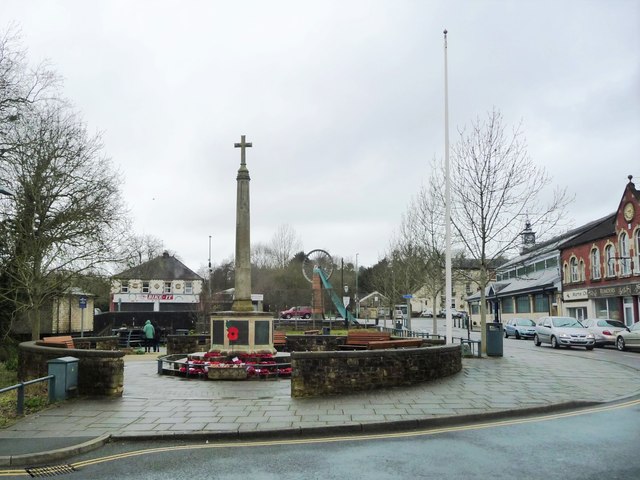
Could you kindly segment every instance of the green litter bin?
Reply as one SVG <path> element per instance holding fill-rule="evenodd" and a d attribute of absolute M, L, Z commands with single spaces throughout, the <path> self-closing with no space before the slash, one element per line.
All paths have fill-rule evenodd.
<path fill-rule="evenodd" d="M 503 356 L 503 327 L 502 323 L 496 322 L 490 322 L 486 324 L 486 352 L 487 356 Z"/>

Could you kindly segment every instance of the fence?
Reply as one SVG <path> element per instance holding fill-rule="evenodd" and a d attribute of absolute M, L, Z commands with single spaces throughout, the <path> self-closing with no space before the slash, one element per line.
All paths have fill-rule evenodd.
<path fill-rule="evenodd" d="M 18 390 L 17 405 L 17 414 L 21 416 L 24 412 L 25 386 L 49 380 L 48 388 L 49 392 L 49 402 L 52 403 L 55 401 L 54 395 L 55 389 L 55 375 L 49 375 L 47 376 L 27 381 L 11 386 L 0 389 L 0 394 L 14 390 Z"/>
<path fill-rule="evenodd" d="M 447 340 L 446 335 L 432 334 L 421 331 L 414 331 L 401 328 L 397 329 L 388 327 L 378 327 L 380 331 L 384 331 L 396 337 L 419 338 L 434 338 Z M 452 337 L 452 343 L 459 342 L 462 347 L 463 356 L 474 356 L 481 357 L 481 340 L 472 340 L 468 338 L 456 337 Z"/>

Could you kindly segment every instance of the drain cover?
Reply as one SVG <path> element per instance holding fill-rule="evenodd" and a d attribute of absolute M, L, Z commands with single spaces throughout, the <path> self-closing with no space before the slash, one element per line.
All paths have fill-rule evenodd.
<path fill-rule="evenodd" d="M 46 466 L 29 468 L 25 469 L 28 474 L 33 478 L 48 477 L 76 472 L 76 470 L 72 465 L 66 465 Z"/>

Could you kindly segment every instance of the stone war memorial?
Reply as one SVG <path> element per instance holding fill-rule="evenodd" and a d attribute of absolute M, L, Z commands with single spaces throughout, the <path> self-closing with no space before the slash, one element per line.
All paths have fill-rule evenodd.
<path fill-rule="evenodd" d="M 215 312 L 211 314 L 210 321 L 211 344 L 210 351 L 217 352 L 222 356 L 227 356 L 241 354 L 272 354 L 276 352 L 272 342 L 273 334 L 273 320 L 271 314 L 254 311 L 251 299 L 250 228 L 250 177 L 246 162 L 246 149 L 252 147 L 252 143 L 245 142 L 245 135 L 242 134 L 240 143 L 235 143 L 235 148 L 240 148 L 241 154 L 241 161 L 237 176 L 236 223 L 235 266 L 235 282 L 234 299 L 231 311 Z"/>
<path fill-rule="evenodd" d="M 329 330 L 307 332 L 303 335 L 287 335 L 285 331 L 275 332 L 272 314 L 255 311 L 251 299 L 250 230 L 250 178 L 246 160 L 246 149 L 253 147 L 243 134 L 240 142 L 233 145 L 241 150 L 241 161 L 237 176 L 235 268 L 235 289 L 231 310 L 210 313 L 210 339 L 207 352 L 195 352 L 199 344 L 183 336 L 173 338 L 176 342 L 167 355 L 158 359 L 158 373 L 213 380 L 245 380 L 251 378 L 291 379 L 291 397 L 302 397 L 343 394 L 399 386 L 408 386 L 458 373 L 462 368 L 461 346 L 457 345 L 445 345 L 444 339 L 395 337 L 386 332 L 354 328 L 346 335 L 330 335 Z M 324 314 L 322 295 L 323 286 L 332 297 L 332 301 L 348 323 L 356 323 L 333 290 L 329 280 L 333 266 L 331 256 L 325 250 L 313 250 L 306 255 L 302 272 L 311 285 L 313 301 L 313 317 L 322 321 Z M 278 349 L 273 345 L 276 337 Z"/>

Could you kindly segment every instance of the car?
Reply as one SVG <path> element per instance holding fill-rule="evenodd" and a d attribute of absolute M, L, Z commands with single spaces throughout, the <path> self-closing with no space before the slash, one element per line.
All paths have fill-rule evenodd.
<path fill-rule="evenodd" d="M 622 331 L 627 327 L 621 322 L 617 320 L 607 319 L 587 319 L 581 322 L 589 331 L 595 335 L 596 346 L 615 345 L 617 336 Z"/>
<path fill-rule="evenodd" d="M 451 308 L 453 309 L 450 309 L 452 318 L 462 318 L 465 314 L 466 312 L 461 311 Z M 443 318 L 445 318 L 447 313 L 446 309 L 441 309 L 438 315 L 438 317 Z"/>
<path fill-rule="evenodd" d="M 296 306 L 280 312 L 280 318 L 286 319 L 290 319 L 294 317 L 299 317 L 305 319 L 311 318 L 312 310 L 310 306 Z"/>
<path fill-rule="evenodd" d="M 616 346 L 618 350 L 623 351 L 627 349 L 640 349 L 640 322 L 635 322 L 631 327 L 626 327 L 623 331 L 619 332 L 616 338 Z"/>
<path fill-rule="evenodd" d="M 420 314 L 420 317 L 424 317 L 431 318 L 433 317 L 433 310 L 429 308 L 426 308 L 428 309 L 424 309 Z"/>
<path fill-rule="evenodd" d="M 504 325 L 504 335 L 507 339 L 510 335 L 515 336 L 516 339 L 527 338 L 533 338 L 535 334 L 535 330 L 536 324 L 533 320 L 524 318 L 512 318 L 507 321 Z"/>
<path fill-rule="evenodd" d="M 584 347 L 588 350 L 592 350 L 595 345 L 595 335 L 591 332 L 575 318 L 571 317 L 554 316 L 550 316 L 539 319 L 534 337 L 534 345 L 539 346 L 543 343 L 549 343 L 554 348 L 559 348 L 561 345 L 569 347 L 578 346 Z"/>

